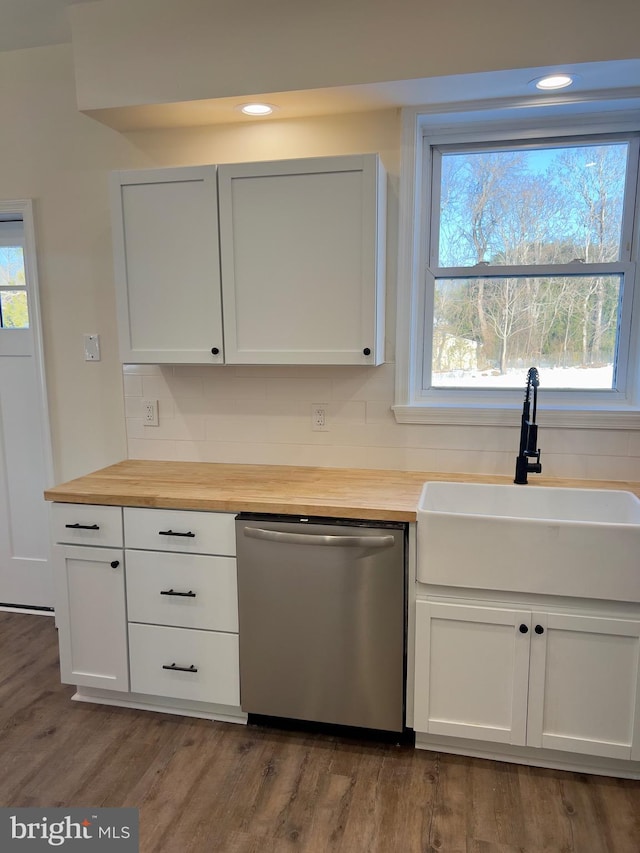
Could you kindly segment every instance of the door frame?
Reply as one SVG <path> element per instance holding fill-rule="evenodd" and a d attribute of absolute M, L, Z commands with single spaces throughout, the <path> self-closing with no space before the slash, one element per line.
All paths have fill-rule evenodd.
<path fill-rule="evenodd" d="M 44 465 L 45 488 L 54 485 L 54 470 L 46 377 L 42 328 L 34 219 L 34 207 L 32 199 L 0 199 L 0 221 L 21 217 L 23 225 L 25 278 L 29 316 L 29 324 L 32 334 L 34 363 L 36 372 L 39 411 L 41 420 L 41 442 Z M 26 612 L 41 613 L 51 615 L 51 611 L 25 609 Z M 52 567 L 53 554 L 50 548 L 49 560 Z M 11 608 L 12 612 L 21 609 Z"/>

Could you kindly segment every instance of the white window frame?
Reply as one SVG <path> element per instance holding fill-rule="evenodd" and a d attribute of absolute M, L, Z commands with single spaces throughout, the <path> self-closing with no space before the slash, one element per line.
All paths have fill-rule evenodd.
<path fill-rule="evenodd" d="M 501 104 L 500 109 L 484 109 L 476 104 L 472 113 L 439 112 L 421 107 L 403 109 L 402 163 L 400 184 L 398 289 L 396 351 L 396 397 L 393 409 L 398 423 L 513 425 L 516 413 L 521 410 L 526 374 L 522 390 L 453 388 L 422 389 L 422 375 L 431 350 L 433 279 L 429 280 L 429 238 L 434 227 L 430 208 L 431 146 L 440 145 L 490 142 L 551 140 L 555 137 L 606 136 L 640 131 L 639 112 L 609 114 L 598 104 L 598 113 L 569 118 L 560 107 L 538 116 L 520 104 Z M 640 184 L 627 197 L 635 200 L 636 219 L 622 239 L 630 246 L 614 269 L 624 271 L 625 280 L 617 368 L 619 381 L 617 390 L 567 391 L 540 388 L 539 422 L 547 426 L 578 428 L 631 429 L 640 427 L 640 276 L 637 272 L 640 235 Z M 583 265 L 561 265 L 564 273 L 586 272 Z M 526 274 L 526 267 L 513 272 Z M 528 271 L 537 275 L 540 267 Z M 517 106 L 524 117 L 519 119 Z"/>
<path fill-rule="evenodd" d="M 19 247 L 23 249 L 23 254 L 26 254 L 25 246 L 24 225 L 22 219 L 4 219 L 0 218 L 0 246 L 5 247 Z M 29 327 L 15 329 L 10 327 L 5 327 L 1 325 L 1 314 L 0 317 L 0 331 L 3 333 L 23 333 L 28 332 L 31 324 L 30 319 L 29 291 L 27 286 L 26 277 L 26 258 L 24 259 L 25 271 L 25 284 L 21 286 L 17 285 L 6 286 L 0 285 L 0 291 L 14 291 L 19 290 L 25 292 L 27 299 L 27 309 L 29 320 Z"/>

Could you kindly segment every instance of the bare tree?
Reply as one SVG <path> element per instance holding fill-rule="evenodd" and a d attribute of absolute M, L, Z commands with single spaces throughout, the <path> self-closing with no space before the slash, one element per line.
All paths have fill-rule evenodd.
<path fill-rule="evenodd" d="M 468 267 L 473 274 L 442 291 L 437 323 L 451 335 L 475 339 L 488 364 L 504 372 L 518 358 L 540 357 L 566 364 L 570 352 L 577 354 L 584 365 L 600 360 L 603 352 L 611 359 L 615 342 L 619 286 L 616 276 L 535 276 L 488 278 L 478 275 L 478 267 L 506 265 L 522 266 L 566 263 L 582 259 L 586 264 L 618 259 L 625 172 L 625 143 L 560 148 L 535 159 L 526 151 L 459 152 L 442 158 L 439 266 Z"/>

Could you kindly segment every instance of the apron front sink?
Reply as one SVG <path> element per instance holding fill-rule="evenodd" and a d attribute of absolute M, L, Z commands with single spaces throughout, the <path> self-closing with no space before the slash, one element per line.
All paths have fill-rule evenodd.
<path fill-rule="evenodd" d="M 640 500 L 630 492 L 611 490 L 556 488 L 552 487 L 429 482 L 424 485 L 417 512 L 418 548 L 417 577 L 419 582 L 448 586 L 640 602 Z"/>

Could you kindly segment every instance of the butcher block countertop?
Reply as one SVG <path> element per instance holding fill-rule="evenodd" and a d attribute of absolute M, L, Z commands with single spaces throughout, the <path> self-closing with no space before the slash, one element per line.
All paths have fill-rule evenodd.
<path fill-rule="evenodd" d="M 510 484 L 513 477 L 404 471 L 186 462 L 126 460 L 47 490 L 44 495 L 47 500 L 74 503 L 237 512 L 241 511 L 353 518 L 370 520 L 415 521 L 417 505 L 423 484 L 428 481 L 447 481 Z M 553 479 L 531 475 L 527 489 L 537 485 L 582 488 L 623 489 L 640 496 L 640 482 Z"/>

